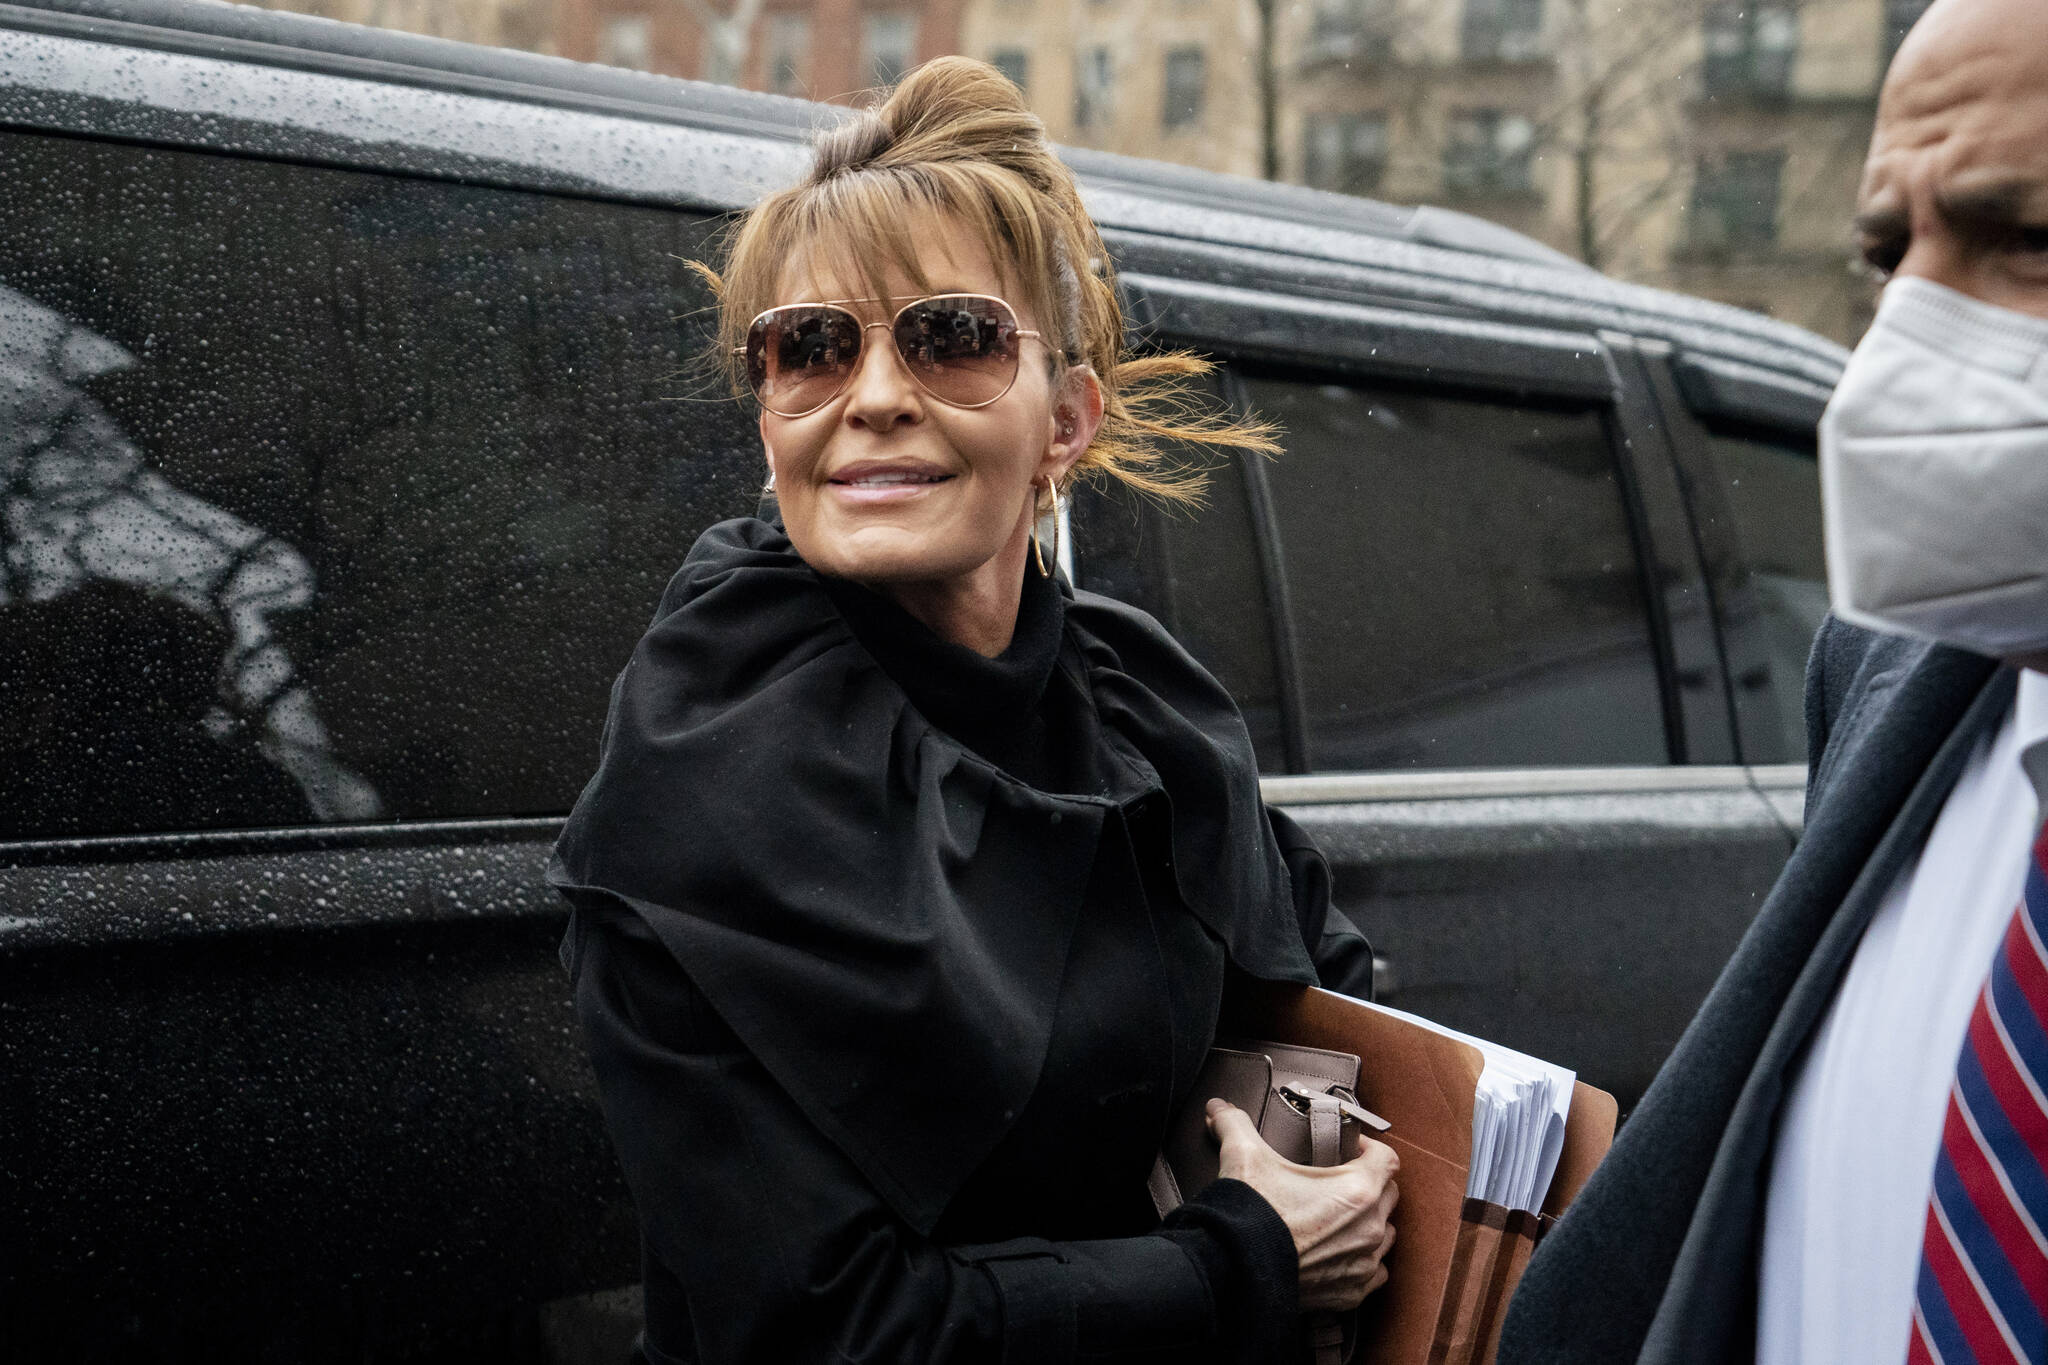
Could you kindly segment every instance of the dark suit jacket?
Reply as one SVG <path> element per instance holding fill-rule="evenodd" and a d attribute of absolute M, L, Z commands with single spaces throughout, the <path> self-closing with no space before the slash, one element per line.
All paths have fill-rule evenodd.
<path fill-rule="evenodd" d="M 2014 695 L 2016 671 L 1963 651 L 1858 630 L 1830 619 L 1816 640 L 1808 671 L 1806 701 L 1810 756 L 1805 831 L 1793 856 L 1701 1010 L 1620 1134 L 1606 1162 L 1535 1255 L 1510 1308 L 1498 1359 L 1501 1365 L 1748 1362 L 1754 1356 L 1756 1264 L 1774 1128 L 1790 1071 L 1823 1016 L 1868 922 L 1905 861 L 1917 850 L 1965 765 L 1975 739 L 1998 726 Z"/>

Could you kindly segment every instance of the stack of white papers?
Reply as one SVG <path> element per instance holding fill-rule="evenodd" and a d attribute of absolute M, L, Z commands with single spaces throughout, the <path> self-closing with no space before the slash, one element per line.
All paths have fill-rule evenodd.
<path fill-rule="evenodd" d="M 1486 1040 L 1463 1034 L 1421 1017 L 1363 1000 L 1360 1004 L 1478 1049 L 1485 1061 L 1474 1104 L 1471 1160 L 1466 1194 L 1514 1210 L 1539 1211 L 1561 1156 L 1576 1073 Z"/>

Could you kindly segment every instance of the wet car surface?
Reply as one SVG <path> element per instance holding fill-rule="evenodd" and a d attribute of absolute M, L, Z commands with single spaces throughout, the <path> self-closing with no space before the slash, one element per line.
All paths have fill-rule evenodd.
<path fill-rule="evenodd" d="M 609 1153 L 554 952 L 564 914 L 539 878 L 547 847 L 592 763 L 608 685 L 696 532 L 756 506 L 760 457 L 749 414 L 706 383 L 707 299 L 682 261 L 713 250 L 722 215 L 796 174 L 820 106 L 265 13 L 181 4 L 76 0 L 0 10 L 0 833 L 0 1358 L 546 1358 L 565 1304 L 636 1276 L 632 1213 Z M 1477 220 L 1073 152 L 1144 341 L 1217 355 L 1216 398 L 1281 420 L 1286 458 L 1222 463 L 1200 515 L 1167 514 L 1096 492 L 1073 508 L 1070 575 L 1155 612 L 1240 698 L 1268 785 L 1332 856 L 1339 897 L 1386 958 L 1383 998 L 1563 1062 L 1632 1103 L 1712 980 L 1796 837 L 1800 802 L 1799 665 L 1821 598 L 1812 425 L 1843 358 L 1831 344 L 1748 314 L 1612 282 Z"/>

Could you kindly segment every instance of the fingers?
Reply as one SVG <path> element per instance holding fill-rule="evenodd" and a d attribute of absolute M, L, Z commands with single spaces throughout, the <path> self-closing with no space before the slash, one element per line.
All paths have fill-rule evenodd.
<path fill-rule="evenodd" d="M 1209 1129 L 1217 1138 L 1221 1147 L 1219 1173 L 1227 1177 L 1240 1178 L 1256 1159 L 1258 1154 L 1269 1150 L 1246 1111 L 1220 1098 L 1212 1098 L 1206 1103 L 1205 1114 Z"/>
<path fill-rule="evenodd" d="M 1256 1128 L 1246 1112 L 1218 1096 L 1208 1100 L 1205 1107 L 1205 1118 L 1210 1131 L 1221 1143 L 1248 1135 L 1257 1136 Z"/>
<path fill-rule="evenodd" d="M 1382 1261 L 1395 1243 L 1390 1219 L 1400 1194 L 1393 1178 L 1401 1163 L 1393 1147 L 1361 1134 L 1354 1157 L 1339 1167 L 1310 1168 L 1283 1159 L 1266 1144 L 1249 1114 L 1219 1097 L 1205 1105 L 1205 1121 L 1219 1144 L 1219 1174 L 1247 1182 L 1273 1205 L 1295 1238 L 1304 1306 L 1353 1306 L 1388 1282 Z"/>
<path fill-rule="evenodd" d="M 1387 1284 L 1391 1274 L 1385 1263 L 1387 1257 L 1391 1254 L 1395 1240 L 1395 1229 L 1390 1225 L 1386 1225 L 1374 1248 L 1370 1252 L 1370 1270 L 1363 1270 L 1363 1279 L 1353 1279 L 1350 1292 L 1356 1295 L 1345 1307 L 1351 1308 Z"/>
<path fill-rule="evenodd" d="M 1383 1159 L 1389 1161 L 1393 1169 L 1398 1169 L 1399 1163 L 1398 1153 L 1388 1144 L 1374 1139 L 1369 1133 L 1361 1132 L 1355 1135 L 1355 1148 L 1353 1160 L 1371 1156 L 1376 1160 Z"/>

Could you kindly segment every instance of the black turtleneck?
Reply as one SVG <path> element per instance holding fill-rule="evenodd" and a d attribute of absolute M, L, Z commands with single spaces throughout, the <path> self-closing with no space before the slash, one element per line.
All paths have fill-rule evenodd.
<path fill-rule="evenodd" d="M 1058 583 L 1027 566 L 1012 642 L 993 659 L 942 638 L 885 594 L 842 579 L 824 579 L 826 589 L 858 639 L 928 721 L 998 768 L 1040 790 L 1065 794 L 1095 794 L 1106 787 L 1096 746 L 1081 741 L 1089 728 L 1087 697 L 1073 670 L 1060 668 L 1066 598 Z"/>
<path fill-rule="evenodd" d="M 1186 1100 L 1190 1071 L 1206 1054 L 1224 969 L 1222 945 L 1178 902 L 1164 824 L 1155 806 L 1126 814 L 1143 905 L 1113 903 L 1103 895 L 1117 880 L 1099 865 L 1090 881 L 1090 910 L 1071 948 L 1054 1047 L 1038 1092 L 978 1176 L 965 1186 L 937 1233 L 948 1240 L 977 1241 L 1008 1236 L 1018 1188 L 1034 1188 L 1039 1229 L 1053 1237 L 1137 1235 L 1153 1224 L 1139 1181 L 1156 1142 L 1132 1136 L 1158 1130 L 1165 1113 Z M 1111 788 L 1099 730 L 1078 668 L 1061 668 L 1066 597 L 1058 582 L 1027 568 L 1012 643 L 993 658 L 945 640 L 887 596 L 844 580 L 826 580 L 827 589 L 860 642 L 929 722 L 1010 775 L 1046 791 L 1097 795 Z M 1287 1228 L 1258 1195 L 1232 1180 L 1205 1191 L 1156 1231 L 1199 1265 L 1222 1335 L 1244 1350 L 1262 1334 L 1250 1323 L 1288 1316 L 1295 1257 Z M 1163 1304 L 1192 1321 L 1203 1315 L 1174 1277 L 1127 1243 L 1099 1268 L 1121 1280 L 1088 1337 L 1107 1355 L 1157 1342 Z M 1103 1047 L 1131 1049 L 1127 1015 L 1132 995 L 1155 995 L 1161 1006 L 1149 1034 L 1171 1086 L 1105 1095 Z M 1072 1148 L 1072 1115 L 1079 1110 L 1097 1114 L 1084 1139 L 1093 1154 Z M 1133 1312 L 1130 1305 L 1150 1299 L 1154 1312 Z"/>

